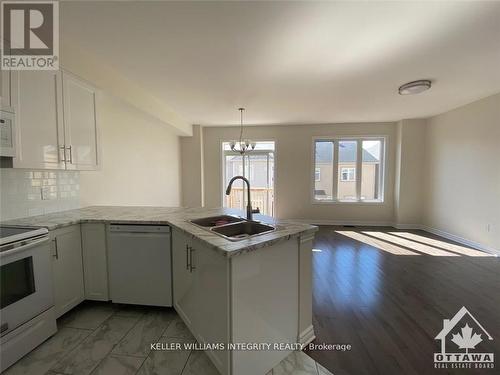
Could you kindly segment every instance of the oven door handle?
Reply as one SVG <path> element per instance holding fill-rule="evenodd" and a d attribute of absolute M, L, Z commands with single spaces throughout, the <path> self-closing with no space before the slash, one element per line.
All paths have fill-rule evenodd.
<path fill-rule="evenodd" d="M 41 238 L 41 239 L 26 243 L 25 245 L 1 252 L 0 253 L 0 258 L 3 258 L 9 255 L 15 254 L 16 253 L 21 252 L 36 246 L 48 241 L 50 237 L 46 236 L 48 237 Z"/>

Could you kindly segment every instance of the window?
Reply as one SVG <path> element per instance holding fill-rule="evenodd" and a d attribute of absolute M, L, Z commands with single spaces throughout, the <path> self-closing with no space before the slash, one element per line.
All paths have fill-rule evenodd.
<path fill-rule="evenodd" d="M 383 196 L 384 157 L 385 138 L 364 137 L 363 138 L 335 139 L 315 139 L 314 144 L 314 183 L 313 200 L 319 202 L 383 202 Z"/>
<path fill-rule="evenodd" d="M 337 200 L 342 201 L 357 201 L 357 194 L 356 167 L 358 158 L 357 151 L 357 140 L 338 140 L 338 164 L 336 168 L 338 172 L 337 196 Z"/>
<path fill-rule="evenodd" d="M 244 194 L 246 187 L 241 180 L 234 181 L 230 196 L 225 196 L 225 189 L 232 177 L 239 175 L 243 176 L 249 179 L 251 186 L 251 204 L 253 208 L 259 208 L 261 213 L 268 215 L 273 216 L 274 212 L 274 151 L 275 147 L 274 142 L 266 141 L 258 141 L 255 150 L 248 154 L 243 156 L 237 152 L 231 151 L 229 142 L 223 142 L 222 147 L 223 152 L 222 169 L 224 171 L 223 182 L 223 193 L 222 200 L 224 207 L 236 208 L 246 210 L 246 193 Z"/>
<path fill-rule="evenodd" d="M 383 184 L 382 177 L 383 179 L 382 170 L 382 158 L 383 140 L 362 140 L 362 166 L 361 189 L 361 194 L 360 199 L 369 201 L 372 200 L 377 200 L 382 201 L 383 197 L 381 194 L 381 187 Z"/>
<path fill-rule="evenodd" d="M 346 182 L 351 181 L 355 181 L 355 168 L 341 168 L 341 181 L 345 181 Z"/>
<path fill-rule="evenodd" d="M 327 201 L 333 199 L 333 167 L 334 145 L 333 141 L 327 140 L 317 140 L 315 143 L 315 164 L 314 199 L 318 201 Z"/>

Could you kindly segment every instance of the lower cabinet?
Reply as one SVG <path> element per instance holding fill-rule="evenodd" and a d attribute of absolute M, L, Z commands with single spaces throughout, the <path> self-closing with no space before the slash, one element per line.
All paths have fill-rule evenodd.
<path fill-rule="evenodd" d="M 81 237 L 80 224 L 67 227 L 55 230 L 50 232 L 53 249 L 53 266 L 54 288 L 55 305 L 56 317 L 59 317 L 80 303 L 84 300 L 84 286 Z"/>
<path fill-rule="evenodd" d="M 103 223 L 81 223 L 82 242 L 83 264 L 85 292 L 85 299 L 99 301 L 109 301 L 108 278 L 106 232 L 106 225 Z"/>
<path fill-rule="evenodd" d="M 305 239 L 293 238 L 262 248 L 228 257 L 213 249 L 209 245 L 174 228 L 173 233 L 173 267 L 174 307 L 200 344 L 229 343 L 235 344 L 243 343 L 291 344 L 287 351 L 275 348 L 263 351 L 241 350 L 231 350 L 205 351 L 222 375 L 251 375 L 268 373 L 273 367 L 291 353 L 291 348 L 299 339 L 301 343 L 307 342 L 300 338 L 310 331 L 310 337 L 314 338 L 311 323 L 310 299 L 299 296 L 299 252 Z M 310 245 L 304 247 L 304 258 L 311 258 Z M 310 260 L 301 260 L 301 266 L 310 267 Z M 306 281 L 305 294 L 310 294 L 310 283 Z M 300 273 L 306 278 L 310 277 L 310 270 L 306 273 Z M 299 311 L 304 300 L 304 315 Z"/>
<path fill-rule="evenodd" d="M 192 242 L 190 238 L 182 232 L 178 230 L 174 230 L 172 236 L 172 261 L 174 306 L 188 326 L 193 327 L 196 311 L 196 300 L 194 295 L 193 278 L 193 270 L 190 265 L 191 253 L 190 251 Z"/>
<path fill-rule="evenodd" d="M 185 234 L 174 228 L 172 239 L 173 243 L 173 268 L 174 306 L 179 314 L 195 335 L 199 343 L 227 343 L 229 339 L 229 298 L 230 294 L 229 283 L 229 259 L 216 252 L 200 241 Z M 207 353 L 222 374 L 229 374 L 229 351 L 208 351 Z"/>

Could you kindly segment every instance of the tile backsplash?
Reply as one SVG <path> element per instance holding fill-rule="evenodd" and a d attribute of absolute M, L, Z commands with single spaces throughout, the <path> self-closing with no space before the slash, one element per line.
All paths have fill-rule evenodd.
<path fill-rule="evenodd" d="M 19 169 L 2 168 L 0 172 L 0 220 L 8 220 L 23 217 L 39 215 L 54 212 L 72 209 L 80 207 L 79 180 L 79 172 L 75 171 L 46 171 Z"/>

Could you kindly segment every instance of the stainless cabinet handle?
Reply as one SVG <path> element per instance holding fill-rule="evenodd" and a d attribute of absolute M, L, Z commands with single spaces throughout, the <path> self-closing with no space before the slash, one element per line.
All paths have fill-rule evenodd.
<path fill-rule="evenodd" d="M 72 147 L 71 145 L 68 147 L 66 148 L 68 149 L 70 154 L 69 163 L 72 164 L 73 164 L 72 153 Z"/>
<path fill-rule="evenodd" d="M 190 247 L 190 259 L 189 264 L 190 262 L 190 267 L 189 271 L 192 273 L 196 268 L 197 267 L 193 265 L 193 260 L 192 255 L 195 250 L 194 248 Z"/>
<path fill-rule="evenodd" d="M 60 151 L 59 153 L 60 159 L 61 162 L 65 162 L 67 161 L 66 158 L 66 148 L 65 146 L 61 146 L 59 147 Z M 61 152 L 62 150 L 63 157 L 61 157 Z"/>
<path fill-rule="evenodd" d="M 55 250 L 55 254 L 53 256 L 57 261 L 58 259 L 58 246 L 57 237 L 52 240 L 54 243 Z"/>
<path fill-rule="evenodd" d="M 190 245 L 186 244 L 186 270 L 190 270 L 190 265 L 189 263 L 190 259 L 189 246 Z"/>

